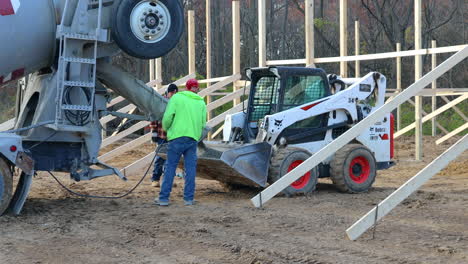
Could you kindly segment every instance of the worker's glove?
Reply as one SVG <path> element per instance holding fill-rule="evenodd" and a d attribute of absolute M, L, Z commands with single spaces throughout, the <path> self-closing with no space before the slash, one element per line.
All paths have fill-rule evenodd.
<path fill-rule="evenodd" d="M 152 132 L 152 138 L 151 139 L 153 143 L 157 143 L 158 133 L 154 132 Z"/>

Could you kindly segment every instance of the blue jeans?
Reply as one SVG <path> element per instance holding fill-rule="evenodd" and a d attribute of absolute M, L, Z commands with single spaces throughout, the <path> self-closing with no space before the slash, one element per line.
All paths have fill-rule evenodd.
<path fill-rule="evenodd" d="M 152 173 L 151 181 L 160 181 L 161 176 L 164 171 L 165 163 L 166 159 L 165 161 L 162 157 L 157 156 L 155 159 L 154 164 L 153 175 Z M 167 141 L 158 137 L 155 142 L 159 145 L 158 146 L 163 144 L 167 142 Z"/>
<path fill-rule="evenodd" d="M 184 163 L 186 175 L 185 177 L 184 194 L 184 201 L 194 201 L 195 183 L 197 159 L 197 141 L 188 137 L 181 137 L 173 140 L 169 141 L 166 168 L 159 196 L 159 202 L 169 202 L 169 198 L 172 188 L 177 166 L 182 155 L 184 156 Z"/>

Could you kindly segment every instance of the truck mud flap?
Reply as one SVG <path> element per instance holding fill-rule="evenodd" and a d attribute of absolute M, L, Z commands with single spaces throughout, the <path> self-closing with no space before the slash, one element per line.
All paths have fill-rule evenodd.
<path fill-rule="evenodd" d="M 16 190 L 12 199 L 9 206 L 10 210 L 12 211 L 14 215 L 19 215 L 21 212 L 25 202 L 28 196 L 31 186 L 33 177 L 32 174 L 27 174 L 23 172 L 22 172 L 20 176 L 19 182 L 18 182 Z"/>
<path fill-rule="evenodd" d="M 241 147 L 223 152 L 221 156 L 221 160 L 226 164 L 245 177 L 251 180 L 261 186 L 265 187 L 267 183 L 268 173 L 270 163 L 270 159 L 272 151 L 271 145 L 265 142 L 261 142 L 263 143 L 259 143 Z"/>

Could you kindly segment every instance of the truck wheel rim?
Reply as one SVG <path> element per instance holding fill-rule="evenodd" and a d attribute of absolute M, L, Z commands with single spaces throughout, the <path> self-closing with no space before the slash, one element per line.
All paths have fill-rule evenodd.
<path fill-rule="evenodd" d="M 351 162 L 349 166 L 349 173 L 351 180 L 355 182 L 356 183 L 361 184 L 365 182 L 369 177 L 370 173 L 370 166 L 369 162 L 366 158 L 362 156 L 359 156 L 354 158 Z"/>
<path fill-rule="evenodd" d="M 290 185 L 293 188 L 298 190 L 302 189 L 309 183 L 311 175 L 311 172 L 308 172 L 305 174 L 297 180 Z M 303 161 L 301 160 L 297 160 L 293 162 L 292 162 L 288 168 L 288 172 L 292 171 L 295 168 L 300 165 Z"/>
<path fill-rule="evenodd" d="M 138 3 L 133 9 L 130 16 L 130 23 L 132 32 L 137 38 L 143 42 L 148 43 L 155 43 L 161 41 L 168 34 L 171 24 L 171 17 L 170 13 L 168 9 L 164 4 L 159 1 L 150 1 L 146 0 Z"/>

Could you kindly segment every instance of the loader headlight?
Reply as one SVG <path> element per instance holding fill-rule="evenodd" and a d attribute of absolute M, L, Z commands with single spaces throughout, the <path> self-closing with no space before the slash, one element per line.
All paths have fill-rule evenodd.
<path fill-rule="evenodd" d="M 281 147 L 285 147 L 287 145 L 287 141 L 285 137 L 281 137 L 278 142 Z"/>

